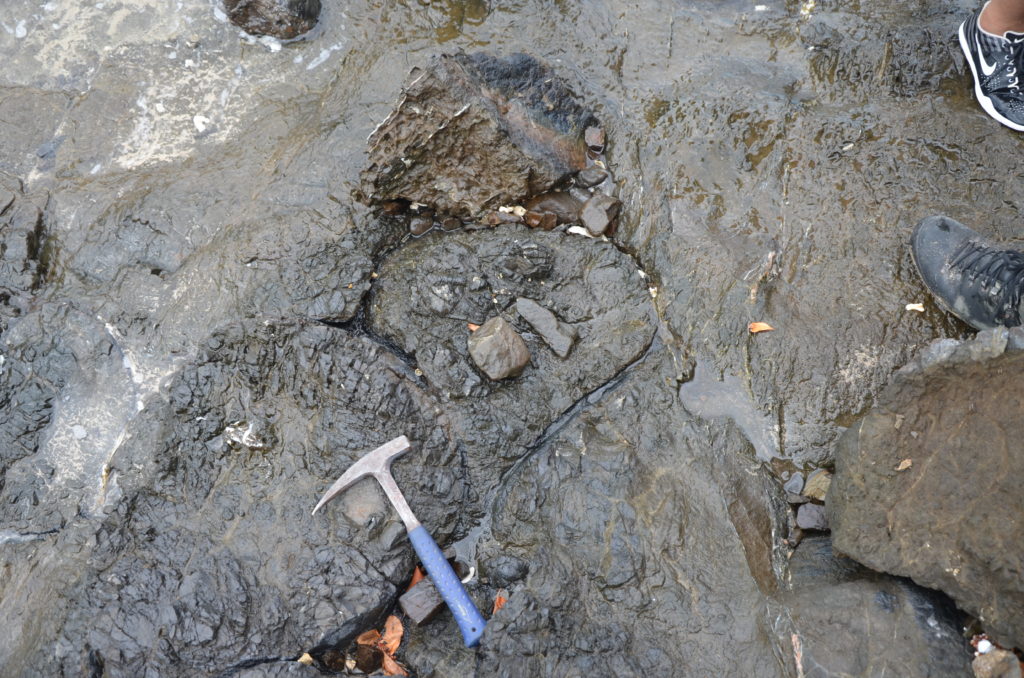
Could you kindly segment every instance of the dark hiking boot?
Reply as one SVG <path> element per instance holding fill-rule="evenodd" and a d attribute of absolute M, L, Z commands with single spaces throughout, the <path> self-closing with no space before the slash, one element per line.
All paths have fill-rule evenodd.
<path fill-rule="evenodd" d="M 912 234 L 911 249 L 916 267 L 926 286 L 944 309 L 979 330 L 1002 326 L 1011 327 L 1021 325 L 1021 303 L 1024 290 L 1024 253 L 1004 249 L 956 221 L 943 216 L 932 216 L 919 223 Z"/>
<path fill-rule="evenodd" d="M 1021 66 L 1024 53 L 1024 34 L 1008 32 L 1001 36 L 986 32 L 980 28 L 978 20 L 982 9 L 961 24 L 959 31 L 959 41 L 974 77 L 976 97 L 984 110 L 997 121 L 1017 131 L 1024 131 L 1024 94 L 1021 90 L 1018 71 Z"/>

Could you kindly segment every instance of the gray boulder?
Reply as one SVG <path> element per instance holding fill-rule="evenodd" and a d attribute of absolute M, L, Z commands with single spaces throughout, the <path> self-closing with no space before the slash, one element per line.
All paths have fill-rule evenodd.
<path fill-rule="evenodd" d="M 1024 465 L 1024 419 L 1019 415 L 1024 407 L 1024 354 L 1014 352 L 987 361 L 938 364 L 915 373 L 905 374 L 880 394 L 876 407 L 841 438 L 836 455 L 836 473 L 826 502 L 836 548 L 873 569 L 913 578 L 919 584 L 947 592 L 962 608 L 977 616 L 988 633 L 1004 645 L 1024 646 L 1024 521 L 1024 495 L 1019 474 Z"/>

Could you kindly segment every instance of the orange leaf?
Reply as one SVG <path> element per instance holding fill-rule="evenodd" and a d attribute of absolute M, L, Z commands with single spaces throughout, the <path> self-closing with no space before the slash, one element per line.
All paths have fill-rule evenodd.
<path fill-rule="evenodd" d="M 386 654 L 393 655 L 398 649 L 402 639 L 403 633 L 403 625 L 396 616 L 392 615 L 387 618 L 385 625 L 385 629 L 380 641 L 380 645 Z"/>
<path fill-rule="evenodd" d="M 416 566 L 407 590 L 411 589 L 420 581 L 426 577 L 423 572 L 419 566 Z"/>
<path fill-rule="evenodd" d="M 492 616 L 500 610 L 507 602 L 507 598 L 504 594 L 504 589 L 500 590 L 495 597 L 494 605 L 492 611 Z"/>
<path fill-rule="evenodd" d="M 908 458 L 902 460 L 895 469 L 897 471 L 904 471 L 912 466 L 912 460 Z"/>
<path fill-rule="evenodd" d="M 467 323 L 468 328 L 471 332 L 475 332 L 480 326 L 476 324 L 472 323 Z"/>
<path fill-rule="evenodd" d="M 377 630 L 371 629 L 359 635 L 356 639 L 356 644 L 373 646 L 378 644 L 380 640 L 380 634 Z"/>
<path fill-rule="evenodd" d="M 768 324 L 763 322 L 752 322 L 748 324 L 748 329 L 750 333 L 754 334 L 762 332 L 775 330 L 774 328 Z"/>
<path fill-rule="evenodd" d="M 386 676 L 408 676 L 408 674 L 401 665 L 388 654 L 383 654 L 382 668 Z"/>

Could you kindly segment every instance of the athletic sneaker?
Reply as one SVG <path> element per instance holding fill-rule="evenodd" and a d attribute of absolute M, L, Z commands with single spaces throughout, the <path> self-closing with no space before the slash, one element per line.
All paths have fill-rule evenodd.
<path fill-rule="evenodd" d="M 959 41 L 974 76 L 976 96 L 982 107 L 989 115 L 1001 123 L 1015 130 L 1024 131 L 1024 97 L 1019 80 L 1024 52 L 1024 34 L 1008 32 L 1001 36 L 984 31 L 978 26 L 982 9 L 975 14 L 961 24 L 959 30 Z"/>
<path fill-rule="evenodd" d="M 1024 293 L 1024 253 L 1004 249 L 955 220 L 942 216 L 933 216 L 922 221 L 914 230 L 911 242 L 911 250 L 914 262 L 926 286 L 942 307 L 978 330 L 1002 326 L 1013 327 L 1021 325 L 1021 306 Z"/>

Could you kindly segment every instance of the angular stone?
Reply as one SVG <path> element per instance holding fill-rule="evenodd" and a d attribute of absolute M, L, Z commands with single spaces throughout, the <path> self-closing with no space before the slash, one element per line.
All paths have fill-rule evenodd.
<path fill-rule="evenodd" d="M 801 529 L 810 530 L 827 531 L 829 528 L 824 506 L 819 504 L 810 503 L 806 503 L 799 506 L 797 513 L 797 524 Z"/>
<path fill-rule="evenodd" d="M 581 220 L 583 224 L 592 235 L 601 235 L 605 233 L 618 214 L 621 203 L 617 199 L 601 193 L 597 193 L 583 207 L 581 214 Z"/>
<path fill-rule="evenodd" d="M 423 624 L 430 620 L 444 604 L 432 581 L 425 577 L 399 598 L 399 604 L 406 615 L 418 626 Z"/>
<path fill-rule="evenodd" d="M 875 408 L 843 435 L 837 448 L 835 477 L 828 498 L 828 513 L 836 548 L 876 570 L 913 578 L 917 583 L 947 592 L 962 608 L 978 617 L 989 636 L 1005 646 L 1024 646 L 1024 589 L 1021 585 L 1024 557 L 1024 504 L 1019 471 L 1024 465 L 1024 421 L 1019 414 L 1024 406 L 1024 353 L 1012 352 L 987 361 L 935 365 L 920 372 L 902 376 L 879 394 Z M 913 466 L 902 471 L 895 470 L 903 458 L 913 459 Z"/>
<path fill-rule="evenodd" d="M 998 648 L 994 648 L 989 652 L 977 655 L 971 663 L 975 678 L 1021 678 L 1024 672 L 1019 661 L 1014 653 Z"/>
<path fill-rule="evenodd" d="M 369 202 L 400 198 L 433 206 L 445 214 L 472 217 L 545 191 L 569 175 L 584 168 L 587 156 L 582 131 L 596 119 L 576 102 L 570 89 L 547 68 L 531 57 L 519 53 L 503 59 L 484 54 L 461 55 L 436 57 L 425 69 L 415 69 L 396 108 L 369 138 L 369 164 L 361 176 L 362 193 Z"/>
<path fill-rule="evenodd" d="M 784 483 L 783 488 L 786 492 L 799 495 L 801 494 L 804 486 L 804 477 L 802 473 L 796 472 Z"/>
<path fill-rule="evenodd" d="M 531 299 L 521 297 L 517 299 L 516 306 L 517 311 L 541 337 L 548 346 L 561 358 L 567 357 L 577 336 L 577 332 L 575 328 L 562 322 L 550 311 L 541 306 Z"/>
<path fill-rule="evenodd" d="M 569 193 L 561 191 L 555 191 L 536 196 L 527 201 L 524 207 L 533 212 L 553 214 L 557 219 L 557 223 L 562 224 L 579 222 L 582 203 Z"/>
<path fill-rule="evenodd" d="M 832 474 L 823 469 L 817 469 L 811 473 L 808 477 L 802 493 L 805 496 L 818 501 L 824 501 L 832 480 Z"/>
<path fill-rule="evenodd" d="M 477 366 L 493 381 L 518 376 L 530 361 L 529 351 L 525 343 L 508 322 L 499 316 L 495 316 L 487 321 L 471 334 L 468 340 L 469 353 Z"/>

